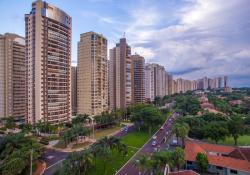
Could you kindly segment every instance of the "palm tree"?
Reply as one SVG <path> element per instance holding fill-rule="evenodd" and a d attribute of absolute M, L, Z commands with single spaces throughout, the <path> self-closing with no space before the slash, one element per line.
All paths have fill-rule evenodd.
<path fill-rule="evenodd" d="M 173 153 L 172 159 L 173 161 L 173 166 L 177 168 L 178 171 L 185 162 L 185 154 L 183 149 L 179 147 L 177 147 Z"/>
<path fill-rule="evenodd" d="M 181 138 L 182 140 L 182 147 L 186 146 L 185 145 L 185 138 L 187 135 L 189 131 L 189 127 L 188 124 L 184 123 L 176 123 L 174 126 L 174 131 L 176 135 L 177 139 L 178 142 L 178 138 Z"/>
<path fill-rule="evenodd" d="M 93 167 L 93 158 L 94 160 L 93 155 L 90 151 L 84 151 L 82 155 L 83 156 L 82 159 L 84 167 L 83 170 L 83 174 L 84 174 L 88 171 L 89 167 L 90 169 L 92 165 Z"/>
<path fill-rule="evenodd" d="M 138 167 L 139 171 L 139 175 L 143 174 L 146 170 L 148 166 L 149 161 L 147 156 L 146 155 L 142 155 L 136 160 L 135 165 Z"/>

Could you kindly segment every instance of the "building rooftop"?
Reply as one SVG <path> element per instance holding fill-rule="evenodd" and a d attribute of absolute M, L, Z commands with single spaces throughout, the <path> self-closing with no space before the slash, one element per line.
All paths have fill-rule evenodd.
<path fill-rule="evenodd" d="M 221 145 L 211 144 L 199 141 L 188 139 L 187 139 L 185 143 L 185 159 L 188 161 L 195 161 L 197 153 L 201 152 L 206 154 L 208 158 L 209 164 L 222 167 L 226 167 L 232 169 L 238 170 L 246 172 L 250 172 L 250 164 L 249 160 L 250 150 L 249 148 L 242 148 L 230 146 L 225 146 Z"/>
<path fill-rule="evenodd" d="M 170 172 L 169 175 L 199 175 L 199 174 L 191 170 L 184 170 L 182 171 L 174 172 Z"/>

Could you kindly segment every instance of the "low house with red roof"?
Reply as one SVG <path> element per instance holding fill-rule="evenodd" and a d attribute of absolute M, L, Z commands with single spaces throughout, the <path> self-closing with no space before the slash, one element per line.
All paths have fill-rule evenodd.
<path fill-rule="evenodd" d="M 167 175 L 201 175 L 196 172 L 191 170 L 183 170 L 181 171 L 175 172 L 171 172 Z"/>
<path fill-rule="evenodd" d="M 198 168 L 196 162 L 196 156 L 198 152 L 206 154 L 208 158 L 209 164 L 208 172 L 213 173 L 224 175 L 236 175 L 234 174 L 243 175 L 250 175 L 250 149 L 248 148 L 243 148 L 231 146 L 227 146 L 212 144 L 190 139 L 185 140 L 185 151 L 186 169 L 190 169 L 197 170 Z"/>

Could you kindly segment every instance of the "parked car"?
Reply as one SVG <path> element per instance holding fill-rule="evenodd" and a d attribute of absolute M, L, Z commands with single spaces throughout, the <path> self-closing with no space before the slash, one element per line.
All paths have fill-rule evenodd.
<path fill-rule="evenodd" d="M 157 140 L 157 136 L 155 134 L 152 138 L 155 140 L 156 138 Z"/>

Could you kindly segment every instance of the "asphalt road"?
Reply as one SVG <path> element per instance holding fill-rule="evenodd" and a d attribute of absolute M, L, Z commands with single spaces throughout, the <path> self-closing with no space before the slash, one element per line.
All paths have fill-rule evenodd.
<path fill-rule="evenodd" d="M 53 175 L 57 169 L 60 164 L 67 158 L 70 153 L 66 152 L 65 152 L 49 149 L 48 148 L 42 156 L 42 158 L 46 163 L 46 167 L 47 167 L 43 174 L 44 175 Z M 114 135 L 116 137 L 120 138 L 124 136 L 130 132 L 131 132 L 135 129 L 133 125 L 128 127 L 128 131 L 122 130 Z"/>
<path fill-rule="evenodd" d="M 157 136 L 156 140 L 155 138 L 157 144 L 154 146 L 152 146 L 153 138 L 153 137 L 139 150 L 116 174 L 117 175 L 137 175 L 140 173 L 135 165 L 135 162 L 138 157 L 143 154 L 151 154 L 157 150 L 155 149 L 162 150 L 166 148 L 166 144 L 164 144 L 164 140 L 169 138 L 174 120 L 178 117 L 178 114 L 174 113 L 170 118 L 168 118 L 162 126 L 161 129 L 156 132 L 155 136 Z"/>

